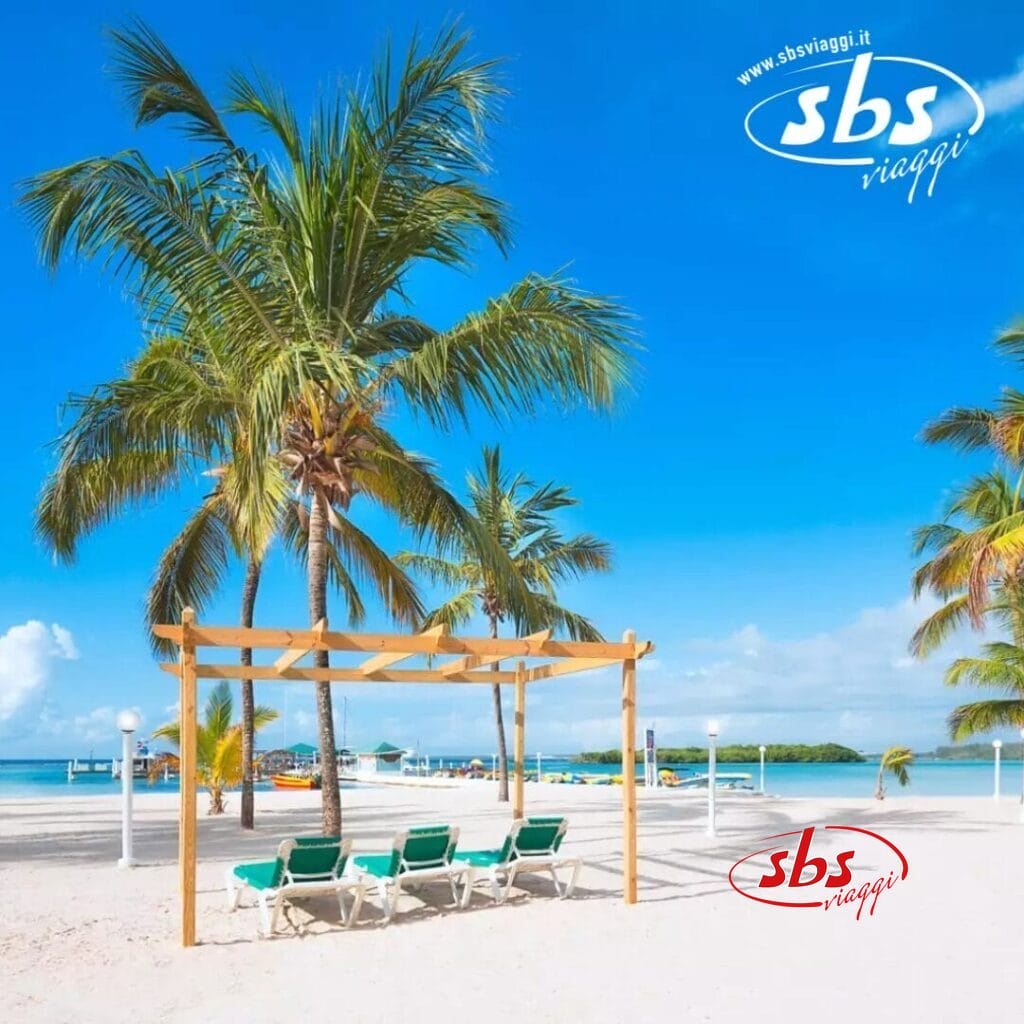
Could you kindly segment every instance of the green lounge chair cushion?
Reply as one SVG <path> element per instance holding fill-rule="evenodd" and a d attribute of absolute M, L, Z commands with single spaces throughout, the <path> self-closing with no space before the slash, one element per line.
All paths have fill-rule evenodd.
<path fill-rule="evenodd" d="M 495 865 L 505 863 L 505 856 L 502 849 L 495 849 L 491 850 L 467 851 L 458 854 L 457 859 L 461 862 L 468 863 L 475 867 L 488 868 Z"/>
<path fill-rule="evenodd" d="M 375 877 L 395 877 L 411 868 L 402 869 L 402 856 L 410 864 L 412 870 L 422 867 L 443 867 L 451 863 L 454 846 L 451 842 L 451 829 L 448 825 L 414 826 L 408 829 L 404 846 L 401 850 L 395 849 L 385 854 L 368 854 L 355 857 L 354 861 L 357 866 Z"/>
<path fill-rule="evenodd" d="M 292 873 L 305 876 L 304 881 L 326 880 L 333 877 L 336 864 L 338 875 L 344 870 L 344 861 L 338 863 L 339 847 L 341 840 L 339 836 L 301 836 L 293 838 L 296 845 L 289 856 L 288 867 Z M 233 875 L 254 889 L 261 890 L 278 887 L 283 882 L 285 865 L 279 857 L 272 861 L 240 864 L 233 867 Z"/>
<path fill-rule="evenodd" d="M 518 853 L 525 855 L 558 852 L 565 834 L 558 835 L 564 819 L 560 816 L 529 817 L 519 831 L 517 842 Z M 512 851 L 512 831 L 507 834 L 501 849 L 496 850 L 462 851 L 456 856 L 459 861 L 469 863 L 476 867 L 488 867 L 507 864 L 516 859 L 517 855 Z"/>
<path fill-rule="evenodd" d="M 397 868 L 397 856 L 391 853 L 381 854 L 358 855 L 354 859 L 354 863 L 361 869 L 375 877 L 394 877 L 394 873 Z"/>
<path fill-rule="evenodd" d="M 240 864 L 235 866 L 232 872 L 236 877 L 254 889 L 261 890 L 275 888 L 279 885 L 283 874 L 283 864 L 279 858 L 272 861 Z"/>

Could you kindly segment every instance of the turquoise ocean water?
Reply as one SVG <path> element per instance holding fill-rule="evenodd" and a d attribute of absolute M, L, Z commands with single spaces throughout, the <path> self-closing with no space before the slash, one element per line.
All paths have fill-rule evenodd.
<path fill-rule="evenodd" d="M 766 764 L 766 789 L 768 793 L 789 796 L 871 796 L 877 773 L 877 761 L 852 764 Z M 69 783 L 66 778 L 66 760 L 0 761 L 0 797 L 37 797 L 117 793 L 121 784 L 106 775 L 80 777 Z M 993 794 L 993 762 L 970 761 L 956 762 L 919 761 L 911 767 L 911 785 L 903 791 L 889 783 L 888 794 L 897 799 L 900 794 L 934 796 L 984 796 Z M 543 756 L 542 771 L 617 775 L 615 766 L 581 765 L 564 756 Z M 1003 761 L 1000 787 L 1004 795 L 1020 794 L 1022 786 L 1022 765 L 1020 761 Z M 719 764 L 719 771 L 749 773 L 751 786 L 758 786 L 758 765 Z M 177 780 L 150 784 L 136 780 L 137 791 L 177 791 Z M 705 766 L 691 765 L 681 766 L 661 765 L 674 768 L 681 775 L 705 772 Z M 445 765 L 469 765 L 470 756 L 442 756 Z M 531 773 L 536 771 L 536 756 L 527 757 L 526 766 Z M 491 755 L 479 755 L 486 767 L 490 769 Z M 260 783 L 257 788 L 270 789 L 270 783 Z M 432 756 L 431 765 L 436 766 L 438 759 Z"/>

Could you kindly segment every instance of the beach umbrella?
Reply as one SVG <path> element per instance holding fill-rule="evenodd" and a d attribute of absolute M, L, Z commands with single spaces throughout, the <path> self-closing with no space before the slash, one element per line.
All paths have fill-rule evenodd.
<path fill-rule="evenodd" d="M 469 762 L 471 767 L 484 767 L 484 762 L 478 758 L 474 758 Z"/>

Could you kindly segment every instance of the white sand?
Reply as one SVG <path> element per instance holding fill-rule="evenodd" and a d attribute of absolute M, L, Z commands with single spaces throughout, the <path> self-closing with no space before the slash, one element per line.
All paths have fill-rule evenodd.
<path fill-rule="evenodd" d="M 0 802 L 0 1001 L 4 1020 L 60 1022 L 375 1021 L 389 1019 L 455 1022 L 552 1021 L 879 1022 L 973 1022 L 1016 1015 L 1021 993 L 1012 987 L 1024 955 L 1024 834 L 1016 802 L 987 799 L 771 800 L 730 793 L 720 800 L 720 837 L 707 839 L 701 795 L 667 791 L 640 795 L 640 904 L 626 908 L 620 898 L 620 790 L 613 788 L 527 785 L 527 810 L 571 815 L 568 845 L 587 861 L 576 899 L 558 902 L 542 877 L 524 882 L 507 905 L 494 906 L 480 894 L 465 912 L 450 909 L 444 886 L 403 897 L 403 912 L 385 929 L 373 905 L 364 912 L 364 924 L 344 933 L 332 899 L 312 901 L 289 910 L 280 938 L 256 939 L 257 912 L 249 906 L 229 916 L 221 887 L 225 864 L 271 856 L 279 837 L 317 831 L 318 794 L 259 793 L 257 833 L 242 834 L 236 824 L 237 796 L 223 819 L 200 819 L 198 947 L 183 951 L 178 943 L 176 796 L 142 792 L 137 798 L 136 854 L 145 864 L 131 871 L 118 870 L 119 804 L 116 796 Z M 855 922 L 852 913 L 777 909 L 747 901 L 728 887 L 727 868 L 766 835 L 829 821 L 878 829 L 901 846 L 909 859 L 910 877 L 881 900 L 874 917 Z M 497 845 L 509 819 L 488 783 L 454 789 L 368 788 L 344 791 L 345 831 L 362 851 L 384 847 L 395 827 L 443 819 L 462 826 L 464 848 Z"/>

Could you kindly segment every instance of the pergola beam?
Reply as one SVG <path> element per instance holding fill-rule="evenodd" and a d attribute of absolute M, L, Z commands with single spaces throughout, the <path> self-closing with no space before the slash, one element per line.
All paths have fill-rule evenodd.
<path fill-rule="evenodd" d="M 486 662 L 508 658 L 608 658 L 620 661 L 640 657 L 653 647 L 631 643 L 517 639 L 434 637 L 424 635 L 378 634 L 326 631 L 319 635 L 310 630 L 283 630 L 235 627 L 215 627 L 196 625 L 190 632 L 190 638 L 196 647 L 220 647 L 266 649 L 296 648 L 306 651 L 314 649 L 378 653 L 478 655 Z M 152 630 L 155 636 L 181 645 L 182 627 L 174 625 L 155 625 Z"/>
<path fill-rule="evenodd" d="M 282 682 L 295 681 L 318 681 L 358 683 L 460 683 L 513 684 L 517 676 L 511 671 L 468 672 L 455 675 L 443 675 L 439 670 L 382 670 L 367 677 L 360 668 L 292 668 L 281 672 L 274 666 L 243 666 L 200 663 L 195 666 L 196 678 L 270 680 Z M 159 668 L 178 677 L 180 669 L 176 663 L 161 663 Z"/>
<path fill-rule="evenodd" d="M 364 676 L 375 674 L 388 667 L 415 655 L 409 653 L 386 652 L 372 656 L 358 667 Z M 437 638 L 447 636 L 450 628 L 445 624 L 441 624 L 422 631 L 420 636 Z"/>

